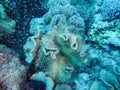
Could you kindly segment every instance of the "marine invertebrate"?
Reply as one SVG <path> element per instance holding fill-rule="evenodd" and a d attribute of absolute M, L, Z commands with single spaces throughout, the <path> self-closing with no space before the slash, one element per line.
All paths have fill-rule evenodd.
<path fill-rule="evenodd" d="M 88 34 L 89 36 L 89 40 L 93 41 L 100 45 L 100 46 L 104 48 L 108 48 L 108 45 L 111 44 L 116 47 L 119 47 L 119 21 L 117 20 L 115 21 L 109 22 L 105 22 L 101 21 L 101 24 L 97 23 L 96 24 L 95 26 L 93 23 L 93 27 L 89 30 Z M 115 25 L 112 23 L 117 22 L 117 24 Z M 102 24 L 104 25 L 101 25 Z"/>
<path fill-rule="evenodd" d="M 24 44 L 24 48 L 26 53 L 26 58 L 27 56 L 26 61 L 27 63 L 31 63 L 36 54 L 37 50 L 39 46 L 39 40 L 41 36 L 41 31 L 36 35 L 28 38 L 26 42 L 27 42 L 25 46 Z"/>
<path fill-rule="evenodd" d="M 96 8 L 96 14 L 94 15 L 94 19 L 95 19 L 93 24 L 88 33 L 89 39 L 89 40 L 94 42 L 103 48 L 109 49 L 109 45 L 111 45 L 111 44 L 116 47 L 119 47 L 119 24 L 120 8 L 120 4 L 119 0 L 99 0 L 98 2 L 97 0 L 96 6 L 97 10 Z M 113 41 L 114 38 L 114 43 Z"/>
<path fill-rule="evenodd" d="M 58 31 L 56 27 L 53 27 L 55 28 L 51 31 L 50 31 L 44 35 L 43 36 L 41 39 L 40 47 L 38 56 L 40 59 L 39 63 L 40 62 L 42 66 L 36 66 L 37 68 L 41 67 L 41 69 L 43 72 L 47 72 L 45 73 L 53 78 L 51 79 L 55 79 L 60 80 L 57 82 L 69 82 L 70 78 L 71 78 L 71 74 L 76 70 L 77 70 L 76 73 L 82 70 L 87 63 L 88 63 L 88 59 L 86 58 L 87 44 L 86 46 L 82 40 L 82 37 L 78 36 L 80 35 L 76 35 L 71 33 L 70 34 L 67 28 L 63 26 L 65 28 L 60 31 L 59 29 Z M 46 66 L 46 68 L 43 67 L 44 63 Z M 35 62 L 38 63 L 38 62 L 39 61 Z"/>
<path fill-rule="evenodd" d="M 97 80 L 93 81 L 92 85 L 90 86 L 90 90 L 104 90 L 108 89 L 111 90 L 119 90 L 120 85 L 119 84 L 117 77 L 111 72 L 105 70 L 101 70 L 100 73 L 99 80 Z"/>
<path fill-rule="evenodd" d="M 57 5 L 55 6 L 50 8 L 50 10 L 41 18 L 37 18 L 33 19 L 30 23 L 30 30 L 29 30 L 30 32 L 33 36 L 38 35 L 38 34 L 41 30 L 44 34 L 44 32 L 53 30 L 54 26 L 58 27 L 56 28 L 60 30 L 64 29 L 64 27 L 62 27 L 62 25 L 66 25 L 70 32 L 78 34 L 76 33 L 78 33 L 82 35 L 83 35 L 84 29 L 84 22 L 83 20 L 77 12 L 75 7 L 70 5 L 63 6 L 61 5 Z M 25 49 L 30 45 L 26 45 L 26 48 L 24 45 L 24 49 Z M 69 12 L 68 10 L 69 8 Z"/>
<path fill-rule="evenodd" d="M 61 0 L 63 1 L 59 0 L 48 0 L 47 8 L 48 7 L 49 8 L 56 5 L 64 5 L 62 6 L 69 4 L 70 2 L 70 0 Z"/>
<path fill-rule="evenodd" d="M 55 5 L 55 6 L 50 8 L 50 10 L 41 18 L 37 18 L 33 19 L 30 23 L 30 33 L 33 34 L 33 33 L 38 31 L 40 30 L 45 31 L 49 31 L 53 29 L 55 25 L 60 29 L 62 28 L 62 25 L 67 25 L 67 26 L 71 32 L 76 33 L 83 34 L 85 25 L 83 20 L 79 14 L 77 12 L 76 8 L 74 6 L 68 5 L 63 6 L 61 5 Z"/>
<path fill-rule="evenodd" d="M 1 85 L 3 90 L 12 90 L 10 89 L 15 90 L 22 90 L 20 89 L 25 90 L 23 89 L 28 90 L 27 87 L 28 87 L 26 81 L 26 77 L 27 67 L 26 67 L 21 64 L 17 54 L 15 52 L 3 45 L 0 45 L 0 85 Z"/>
<path fill-rule="evenodd" d="M 88 48 L 88 46 L 86 45 L 82 36 L 83 36 L 84 28 L 84 22 L 83 20 L 77 12 L 75 7 L 70 5 L 57 5 L 55 6 L 50 8 L 50 10 L 41 18 L 36 18 L 31 21 L 30 26 L 30 33 L 34 36 L 29 37 L 24 47 L 26 55 L 26 61 L 29 63 L 31 63 L 34 57 L 31 54 L 32 58 L 29 59 L 30 54 L 31 53 L 27 53 L 27 49 L 30 52 L 35 51 L 37 50 L 34 48 L 35 43 L 37 43 L 38 43 L 37 53 L 35 57 L 36 57 L 34 62 L 35 68 L 40 69 L 41 72 L 43 72 L 58 84 L 59 83 L 68 83 L 73 82 L 72 79 L 73 78 L 72 75 L 76 76 L 79 72 L 84 70 L 85 66 L 88 64 L 88 60 L 86 56 Z M 38 42 L 36 42 L 34 38 L 32 37 L 36 37 L 36 34 L 37 36 L 39 32 L 42 32 L 41 38 L 39 38 Z M 29 39 L 32 38 L 34 39 L 31 40 L 32 42 L 31 46 L 29 43 Z M 33 45 L 33 47 L 31 47 L 32 43 Z M 34 76 L 32 79 L 34 80 Z M 35 42 L 34 45 L 33 42 L 34 42 Z M 35 80 L 37 80 L 36 77 Z"/>
<path fill-rule="evenodd" d="M 113 37 L 109 38 L 108 39 L 108 43 L 109 43 L 117 47 L 120 47 L 120 42 L 119 38 Z"/>
<path fill-rule="evenodd" d="M 46 90 L 52 90 L 54 86 L 54 82 L 53 81 L 50 77 L 46 76 L 47 75 L 43 72 L 39 72 L 31 76 L 31 80 L 34 80 L 44 82 L 46 85 Z"/>
<path fill-rule="evenodd" d="M 0 9 L 1 7 L 0 14 L 0 37 L 7 35 L 12 34 L 15 32 L 15 28 L 16 22 L 8 17 L 5 12 L 5 10 L 2 4 L 0 4 Z"/>
<path fill-rule="evenodd" d="M 90 81 L 91 83 L 89 75 L 86 73 L 79 73 L 77 77 L 76 77 L 74 81 L 75 85 L 75 90 L 89 90 L 90 86 Z"/>
<path fill-rule="evenodd" d="M 60 84 L 62 85 L 57 85 L 55 88 L 55 90 L 72 90 L 71 86 L 70 86 L 66 84 Z"/>
<path fill-rule="evenodd" d="M 113 70 L 115 74 L 120 75 L 120 62 L 118 62 L 113 66 Z"/>
<path fill-rule="evenodd" d="M 119 83 L 116 76 L 115 76 L 111 73 L 104 70 L 103 69 L 100 73 L 100 78 L 104 83 L 105 84 L 108 86 L 113 88 L 119 90 Z"/>
<path fill-rule="evenodd" d="M 90 90 L 106 90 L 105 86 L 104 85 L 101 81 L 95 80 L 92 85 L 91 84 Z M 113 90 L 115 89 L 111 88 L 107 87 L 109 88 L 108 89 Z"/>
<path fill-rule="evenodd" d="M 104 20 L 108 20 L 120 18 L 120 4 L 119 0 L 103 0 L 103 3 L 101 7 L 101 12 Z"/>

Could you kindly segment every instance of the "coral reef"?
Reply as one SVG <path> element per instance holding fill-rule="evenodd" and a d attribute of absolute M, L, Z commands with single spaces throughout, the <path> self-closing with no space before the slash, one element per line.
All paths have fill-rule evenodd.
<path fill-rule="evenodd" d="M 74 81 L 75 85 L 75 90 L 89 90 L 91 80 L 90 82 L 90 75 L 87 74 L 89 73 L 79 73 L 77 77 L 76 77 Z"/>
<path fill-rule="evenodd" d="M 46 85 L 46 90 L 53 90 L 54 84 L 54 82 L 50 77 L 46 76 L 47 75 L 43 72 L 39 72 L 31 76 L 31 80 L 34 80 L 44 82 Z"/>
<path fill-rule="evenodd" d="M 44 73 L 52 78 L 56 84 L 63 83 L 67 83 L 65 84 L 71 83 L 73 82 L 72 78 L 77 75 L 79 72 L 84 71 L 86 64 L 87 66 L 89 62 L 86 56 L 87 56 L 87 54 L 88 46 L 86 45 L 82 36 L 84 36 L 84 27 L 85 27 L 83 19 L 80 16 L 77 12 L 75 7 L 70 5 L 66 5 L 64 6 L 60 5 L 56 5 L 56 6 L 50 8 L 50 10 L 41 18 L 36 18 L 32 20 L 31 19 L 30 28 L 30 33 L 34 36 L 29 37 L 27 40 L 26 45 L 25 43 L 24 48 L 26 55 L 26 61 L 27 63 L 31 63 L 33 62 L 35 66 L 35 68 L 40 69 L 41 72 L 45 72 Z M 37 42 L 34 38 L 34 37 L 38 37 L 36 36 L 40 34 L 38 33 L 42 33 L 41 37 L 40 37 Z M 35 56 L 33 56 L 32 57 L 31 52 L 35 51 Z M 38 78 L 34 77 L 33 80 L 39 80 Z M 40 81 L 44 81 L 42 80 L 40 79 Z M 35 47 L 36 45 L 37 47 L 37 48 Z"/>
<path fill-rule="evenodd" d="M 60 84 L 62 85 L 57 85 L 55 88 L 55 90 L 72 90 L 71 86 L 64 84 Z"/>
<path fill-rule="evenodd" d="M 8 16 L 16 22 L 15 29 L 16 27 L 16 32 L 15 30 L 14 34 L 11 35 L 11 33 L 8 37 L 8 35 L 4 36 L 0 39 L 0 43 L 1 43 L 13 49 L 19 53 L 20 55 L 20 57 L 23 61 L 24 57 L 24 53 L 23 46 L 25 43 L 27 38 L 30 37 L 29 28 L 29 24 L 32 18 L 41 17 L 45 12 L 46 14 L 47 9 L 46 11 L 46 0 L 0 0 L 0 4 L 2 4 L 4 6 L 5 10 L 5 11 L 7 15 Z"/>
<path fill-rule="evenodd" d="M 119 17 L 120 15 L 113 15 L 109 16 L 109 13 L 113 14 L 116 13 L 120 12 L 119 10 L 119 6 L 120 6 L 117 0 L 113 0 L 107 1 L 108 0 L 105 0 L 97 2 L 96 7 L 99 9 L 96 9 L 96 14 L 94 16 L 94 20 L 95 18 L 94 22 L 91 27 L 88 33 L 89 39 L 89 40 L 94 42 L 101 46 L 102 47 L 107 49 L 110 47 L 107 47 L 111 44 L 116 47 L 119 47 L 119 38 L 120 40 L 119 36 L 120 37 L 119 33 L 120 23 L 120 19 Z M 112 18 L 112 22 L 111 20 Z M 107 2 L 109 3 L 106 3 Z"/>
<path fill-rule="evenodd" d="M 50 10 L 41 18 L 36 18 L 31 21 L 30 26 L 30 33 L 33 34 L 35 34 L 33 33 L 39 31 L 39 29 L 43 31 L 50 31 L 55 25 L 60 28 L 62 27 L 60 26 L 64 24 L 67 25 L 68 29 L 72 31 L 70 32 L 83 34 L 85 25 L 83 20 L 79 14 L 77 12 L 76 8 L 74 6 L 68 5 L 63 6 L 61 5 L 57 5 L 55 6 L 50 8 Z"/>
<path fill-rule="evenodd" d="M 3 45 L 0 45 L 0 84 L 2 88 L 2 90 L 22 90 L 20 89 L 24 90 L 28 90 L 28 88 L 27 84 L 25 80 L 26 80 L 26 77 L 27 67 L 26 67 L 22 65 L 21 64 L 17 54 L 15 52 Z"/>
<path fill-rule="evenodd" d="M 95 46 L 90 49 L 89 50 L 90 66 L 89 70 L 90 69 L 92 69 L 92 72 L 90 76 L 92 76 L 92 78 L 94 77 L 94 79 L 91 80 L 93 81 L 89 83 L 91 83 L 90 88 L 90 90 L 97 90 L 101 89 L 99 90 L 104 89 L 102 90 L 106 89 L 105 90 L 107 89 L 112 90 L 119 90 L 120 86 L 119 82 L 120 80 L 118 77 L 119 77 L 119 70 L 118 72 L 119 68 L 118 70 L 119 66 L 118 67 L 119 63 L 119 57 L 120 59 L 119 52 L 120 54 L 119 50 L 115 50 L 109 51 L 110 52 L 103 50 L 105 49 L 101 50 L 96 46 Z M 116 71 L 115 69 L 116 67 Z M 95 74 L 96 72 L 96 75 Z M 96 80 L 95 78 L 96 77 Z M 102 88 L 99 88 L 100 87 Z"/>
<path fill-rule="evenodd" d="M 100 9 L 101 10 L 101 14 L 102 14 L 104 20 L 109 20 L 113 19 L 120 18 L 120 4 L 119 0 L 103 0 L 103 2 L 101 3 L 103 3 Z"/>
<path fill-rule="evenodd" d="M 40 47 L 38 54 L 39 59 L 40 61 L 37 61 L 36 64 L 36 66 L 38 62 L 40 62 L 41 63 L 37 66 L 38 68 L 41 67 L 42 71 L 48 73 L 46 74 L 50 76 L 54 79 L 57 79 L 59 83 L 60 82 L 69 82 L 70 78 L 72 78 L 71 76 L 74 71 L 75 74 L 75 72 L 77 73 L 83 70 L 85 66 L 88 62 L 87 57 L 86 59 L 87 50 L 88 46 L 84 44 L 83 40 L 82 42 L 82 37 L 81 37 L 78 35 L 73 34 L 68 32 L 68 29 L 66 27 L 62 30 L 60 31 L 55 27 L 53 30 L 47 33 L 43 36 L 41 40 Z M 46 65 L 46 67 L 43 66 L 44 65 Z M 38 66 L 41 65 L 42 65 L 42 66 Z"/>
<path fill-rule="evenodd" d="M 36 54 L 36 52 L 39 46 L 39 40 L 41 36 L 41 32 L 39 32 L 38 35 L 34 36 L 31 37 L 27 39 L 27 44 L 25 45 L 24 46 L 26 54 L 26 58 L 27 56 L 26 61 L 29 63 L 31 63 Z"/>
<path fill-rule="evenodd" d="M 0 0 L 0 90 L 119 90 L 120 88 L 120 26 L 120 0 Z"/>
<path fill-rule="evenodd" d="M 5 9 L 1 3 L 0 6 L 0 38 L 4 36 L 6 36 L 10 34 L 13 34 L 15 32 L 15 28 L 16 22 L 8 17 L 6 14 Z"/>
<path fill-rule="evenodd" d="M 75 7 L 68 5 L 64 6 L 64 7 L 60 5 L 58 5 L 53 7 L 41 18 L 36 18 L 32 20 L 31 19 L 30 28 L 30 33 L 34 36 L 38 35 L 38 34 L 41 30 L 44 34 L 46 31 L 50 31 L 53 30 L 54 26 L 58 27 L 57 28 L 57 29 L 62 30 L 63 30 L 64 27 L 61 25 L 66 25 L 66 26 L 70 32 L 77 34 L 80 33 L 78 34 L 83 35 L 84 29 L 84 22 L 80 16 L 77 12 L 75 8 Z M 26 50 L 27 50 L 27 44 L 26 47 L 23 48 Z M 67 10 L 69 9 L 69 11 L 65 11 Z M 27 43 L 29 41 L 28 39 Z M 31 49 L 34 50 L 34 48 Z M 28 46 L 30 46 L 29 44 Z M 28 61 L 27 59 L 26 61 Z M 26 54 L 26 51 L 25 52 Z"/>
<path fill-rule="evenodd" d="M 60 5 L 64 5 L 62 6 L 69 4 L 71 0 L 48 0 L 47 7 L 50 8 L 53 6 Z"/>
<path fill-rule="evenodd" d="M 92 20 L 94 18 L 92 17 L 94 14 L 94 10 L 95 12 L 94 7 L 95 9 L 94 5 L 95 1 L 93 0 L 71 0 L 70 3 L 70 4 L 75 6 L 77 10 L 81 17 L 85 20 L 90 20 L 88 19 Z"/>

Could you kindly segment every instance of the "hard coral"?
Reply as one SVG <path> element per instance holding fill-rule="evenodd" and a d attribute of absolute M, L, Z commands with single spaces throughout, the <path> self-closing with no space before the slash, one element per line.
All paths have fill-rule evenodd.
<path fill-rule="evenodd" d="M 27 63 L 31 63 L 36 54 L 37 50 L 39 46 L 39 40 L 41 36 L 41 31 L 36 35 L 28 38 L 27 41 L 26 45 L 24 45 L 24 47 L 26 54 L 26 61 Z"/>
<path fill-rule="evenodd" d="M 67 25 L 67 27 L 72 31 L 70 32 L 82 34 L 84 31 L 84 29 L 85 25 L 83 20 L 79 14 L 77 12 L 76 8 L 74 6 L 68 5 L 63 6 L 61 5 L 57 5 L 52 7 L 51 7 L 49 11 L 41 18 L 36 18 L 31 21 L 30 26 L 30 33 L 33 34 L 35 33 L 33 32 L 36 32 L 40 30 L 44 31 L 48 31 L 52 30 L 52 29 L 55 25 L 60 28 L 63 26 L 61 25 Z"/>
<path fill-rule="evenodd" d="M 10 49 L 3 45 L 0 45 L 0 85 L 1 85 L 3 90 L 27 90 L 27 88 L 25 88 L 27 84 L 25 82 L 26 76 L 26 72 L 27 68 L 22 65 L 21 64 L 19 61 L 18 55 Z"/>
<path fill-rule="evenodd" d="M 56 90 L 72 90 L 71 86 L 64 84 L 60 84 L 62 85 L 57 85 L 55 89 Z"/>
<path fill-rule="evenodd" d="M 50 77 L 46 76 L 47 75 L 43 72 L 39 72 L 31 76 L 31 80 L 33 80 L 40 81 L 45 83 L 47 87 L 46 86 L 46 90 L 52 90 L 54 86 L 54 82 L 53 81 Z"/>
<path fill-rule="evenodd" d="M 68 5 L 64 6 L 64 7 L 60 5 L 56 5 L 56 6 L 50 8 L 50 10 L 41 18 L 36 18 L 31 21 L 30 26 L 30 32 L 33 36 L 34 37 L 35 37 L 40 34 L 39 33 L 41 30 L 44 34 L 45 31 L 49 31 L 53 30 L 54 26 L 58 27 L 57 28 L 57 29 L 62 30 L 62 26 L 65 25 L 66 25 L 66 26 L 69 30 L 70 32 L 82 35 L 84 31 L 84 22 L 83 20 L 77 12 L 75 7 L 70 5 Z M 30 63 L 31 63 L 31 62 L 33 58 L 31 58 L 30 62 L 28 59 L 29 59 L 29 55 L 27 54 L 31 54 L 27 52 L 31 52 L 35 49 L 34 46 L 36 41 L 32 39 L 32 40 L 29 37 L 28 39 L 30 40 L 27 40 L 27 41 L 25 46 L 24 47 L 26 55 L 27 58 L 26 59 L 27 62 Z M 32 45 L 28 44 L 27 43 L 28 43 L 30 42 L 28 41 L 32 41 L 32 43 L 34 43 L 33 47 L 30 46 Z M 31 51 L 27 51 L 29 46 L 30 47 L 32 48 L 30 49 L 29 50 Z"/>
<path fill-rule="evenodd" d="M 85 27 L 83 19 L 80 16 L 77 12 L 76 8 L 75 7 L 68 4 L 69 5 L 58 5 L 51 7 L 49 11 L 41 18 L 36 18 L 31 21 L 30 26 L 30 33 L 34 36 L 30 37 L 29 37 L 24 47 L 26 55 L 26 61 L 29 63 L 31 63 L 33 59 L 35 60 L 34 62 L 35 68 L 39 69 L 54 80 L 55 80 L 56 84 L 61 83 L 68 83 L 72 82 L 72 75 L 75 75 L 81 71 L 84 70 L 85 66 L 88 64 L 88 60 L 86 56 L 88 47 L 85 43 L 83 38 L 82 36 L 84 32 L 84 27 Z M 35 37 L 41 32 L 43 33 L 41 37 L 39 38 L 38 43 L 35 39 L 29 40 L 29 39 Z M 31 56 L 33 57 L 29 59 L 28 58 L 30 54 L 34 49 L 36 51 L 35 56 Z M 35 47 L 32 47 L 35 45 L 39 45 L 37 48 L 37 52 Z M 32 43 L 33 46 L 30 45 L 28 41 L 32 41 Z M 26 49 L 29 47 L 31 47 L 30 49 Z M 33 44 L 33 41 L 34 42 L 36 43 Z"/>
<path fill-rule="evenodd" d="M 108 20 L 119 18 L 120 18 L 120 1 L 118 0 L 103 0 L 103 3 L 101 7 L 102 16 L 104 17 L 104 21 L 105 20 L 109 19 Z"/>
<path fill-rule="evenodd" d="M 41 68 L 43 72 L 47 72 L 45 73 L 50 76 L 54 79 L 59 80 L 58 82 L 69 82 L 71 78 L 71 76 L 73 72 L 77 72 L 81 71 L 88 62 L 86 55 L 87 45 L 82 41 L 82 37 L 81 36 L 70 33 L 66 27 L 61 30 L 61 31 L 56 28 L 58 27 L 53 27 L 55 28 L 51 31 L 50 31 L 44 35 L 43 36 L 41 39 L 40 43 L 40 47 L 38 55 L 40 62 L 39 60 L 41 66 L 37 66 L 38 60 L 36 63 L 36 67 Z M 46 65 L 46 67 L 42 66 L 45 65 Z"/>
<path fill-rule="evenodd" d="M 14 20 L 11 19 L 6 15 L 5 10 L 2 4 L 0 4 L 0 9 L 1 7 L 0 14 L 0 37 L 10 34 L 13 34 L 15 31 L 15 24 L 16 24 Z"/>

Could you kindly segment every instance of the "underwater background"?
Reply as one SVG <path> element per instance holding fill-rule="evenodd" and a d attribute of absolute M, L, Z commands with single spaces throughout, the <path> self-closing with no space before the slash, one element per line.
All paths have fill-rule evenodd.
<path fill-rule="evenodd" d="M 0 0 L 0 90 L 120 90 L 120 0 Z"/>

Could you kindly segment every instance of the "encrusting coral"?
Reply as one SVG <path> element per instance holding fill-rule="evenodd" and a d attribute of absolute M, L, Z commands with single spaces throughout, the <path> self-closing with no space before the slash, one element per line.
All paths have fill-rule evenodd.
<path fill-rule="evenodd" d="M 26 67 L 21 64 L 17 54 L 15 52 L 8 48 L 4 45 L 0 45 L 0 86 L 2 86 L 2 90 L 28 90 L 28 85 L 25 80 L 26 80 L 27 67 Z"/>

